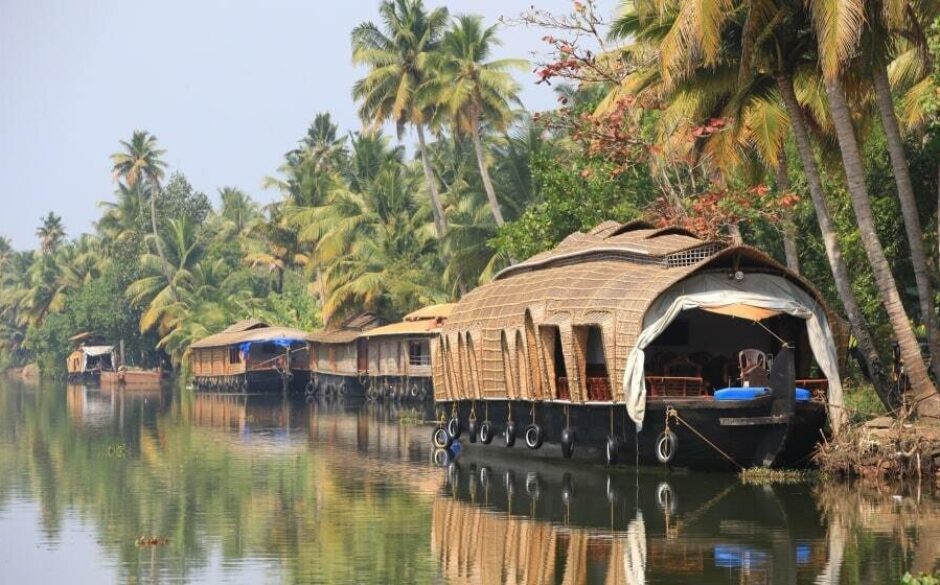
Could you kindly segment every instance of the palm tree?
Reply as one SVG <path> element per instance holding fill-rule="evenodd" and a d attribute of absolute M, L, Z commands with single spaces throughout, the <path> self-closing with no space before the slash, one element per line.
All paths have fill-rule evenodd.
<path fill-rule="evenodd" d="M 417 172 L 394 160 L 387 163 L 370 179 L 360 178 L 357 182 L 361 189 L 340 188 L 333 192 L 329 204 L 318 209 L 311 219 L 310 229 L 316 230 L 319 235 L 315 251 L 315 261 L 324 266 L 324 280 L 327 292 L 323 310 L 325 322 L 333 322 L 354 310 L 369 309 L 392 319 L 420 305 L 443 300 L 448 296 L 435 285 L 441 280 L 433 275 L 441 272 L 438 262 L 437 240 L 430 236 L 427 208 L 422 208 L 415 195 L 419 181 Z"/>
<path fill-rule="evenodd" d="M 219 189 L 219 193 L 221 201 L 220 216 L 229 222 L 234 228 L 234 232 L 239 235 L 243 233 L 250 224 L 260 216 L 260 212 L 257 203 L 254 202 L 248 194 L 237 188 L 233 187 L 224 187 Z"/>
<path fill-rule="evenodd" d="M 918 295 L 921 317 L 926 330 L 930 354 L 936 356 L 940 355 L 940 335 L 934 303 L 934 291 L 930 278 L 922 228 L 899 123 L 895 110 L 888 70 L 889 63 L 905 41 L 898 33 L 911 32 L 906 36 L 915 41 L 915 48 L 922 57 L 929 50 L 920 39 L 925 39 L 922 22 L 934 22 L 940 7 L 936 2 L 921 3 L 867 2 L 867 34 L 870 47 L 868 61 L 872 75 L 875 100 L 885 134 L 908 242 Z M 931 361 L 934 375 L 940 381 L 940 359 Z M 917 10 L 930 7 L 930 13 L 922 16 Z"/>
<path fill-rule="evenodd" d="M 501 44 L 496 34 L 496 25 L 485 29 L 479 16 L 459 16 L 443 38 L 440 52 L 432 57 L 439 75 L 426 82 L 427 91 L 450 119 L 456 130 L 471 136 L 483 185 L 496 223 L 500 227 L 505 221 L 490 177 L 483 140 L 484 125 L 500 132 L 505 132 L 513 119 L 512 105 L 521 105 L 518 99 L 519 86 L 508 71 L 512 68 L 521 69 L 526 67 L 526 61 L 511 59 L 488 61 L 494 48 Z"/>
<path fill-rule="evenodd" d="M 65 232 L 61 217 L 57 215 L 53 212 L 49 212 L 44 218 L 41 218 L 42 223 L 35 233 L 40 240 L 40 248 L 43 254 L 50 255 L 56 252 L 65 236 Z"/>
<path fill-rule="evenodd" d="M 384 25 L 381 29 L 372 22 L 361 23 L 352 32 L 353 63 L 370 68 L 366 76 L 353 86 L 353 98 L 361 102 L 359 113 L 363 120 L 379 125 L 391 120 L 395 122 L 400 138 L 406 125 L 413 125 L 416 131 L 425 179 L 431 198 L 434 224 L 439 239 L 446 235 L 447 226 L 443 208 L 427 150 L 424 129 L 430 114 L 415 98 L 417 90 L 429 77 L 429 56 L 437 50 L 448 19 L 448 10 L 442 7 L 426 12 L 422 0 L 384 0 L 378 9 Z"/>
<path fill-rule="evenodd" d="M 895 408 L 896 401 L 866 320 L 852 287 L 852 279 L 845 261 L 824 190 L 812 143 L 808 112 L 820 113 L 825 109 L 818 101 L 801 101 L 797 95 L 796 82 L 800 82 L 800 92 L 805 99 L 818 98 L 810 81 L 817 63 L 811 36 L 805 33 L 810 18 L 802 4 L 782 0 L 772 3 L 745 0 L 738 9 L 715 13 L 710 20 L 695 12 L 695 4 L 670 5 L 670 11 L 663 13 L 650 4 L 644 3 L 634 11 L 628 10 L 612 29 L 623 34 L 634 31 L 639 40 L 653 43 L 663 54 L 654 72 L 641 70 L 626 81 L 642 88 L 655 84 L 662 70 L 671 70 L 670 74 L 662 73 L 663 83 L 676 83 L 676 76 L 683 77 L 695 68 L 694 61 L 676 46 L 688 39 L 693 44 L 685 48 L 692 56 L 706 50 L 695 47 L 694 38 L 707 36 L 704 29 L 697 30 L 697 22 L 708 20 L 707 30 L 722 30 L 733 16 L 742 20 L 737 25 L 738 36 L 726 35 L 740 44 L 736 47 L 709 46 L 710 56 L 700 60 L 715 64 L 719 54 L 737 66 L 737 93 L 764 86 L 767 81 L 776 86 L 778 95 L 786 112 L 802 166 L 836 288 L 856 338 L 860 352 L 879 396 L 887 407 Z M 824 125 L 817 116 L 816 125 Z"/>
<path fill-rule="evenodd" d="M 923 414 L 940 414 L 940 398 L 929 375 L 907 313 L 904 307 L 892 272 L 877 234 L 871 203 L 866 184 L 864 168 L 844 84 L 844 67 L 858 50 L 858 43 L 865 21 L 865 3 L 858 0 L 814 0 L 809 6 L 826 95 L 846 177 L 849 195 L 861 236 L 862 245 L 873 271 L 881 302 L 885 309 L 900 350 L 911 385 L 916 409 Z M 931 322 L 932 303 L 926 307 L 925 322 Z M 907 163 L 893 156 L 892 165 L 896 167 Z M 886 105 L 893 114 L 893 103 Z M 918 226 L 907 225 L 909 231 Z"/>
<path fill-rule="evenodd" d="M 163 274 L 169 286 L 169 295 L 176 296 L 169 265 L 162 246 L 162 240 L 159 235 L 157 215 L 156 198 L 160 195 L 161 182 L 165 175 L 166 162 L 161 158 L 166 151 L 159 148 L 156 137 L 146 131 L 134 130 L 130 141 L 119 141 L 124 150 L 111 154 L 112 171 L 116 180 L 122 181 L 129 187 L 133 188 L 146 183 L 150 201 L 151 224 L 153 239 L 160 261 Z"/>

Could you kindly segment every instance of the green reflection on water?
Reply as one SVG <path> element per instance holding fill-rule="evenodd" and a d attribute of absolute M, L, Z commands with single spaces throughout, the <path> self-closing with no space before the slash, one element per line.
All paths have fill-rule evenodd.
<path fill-rule="evenodd" d="M 428 428 L 396 423 L 403 411 L 376 405 L 303 404 L 273 398 L 202 395 L 179 391 L 115 392 L 61 386 L 31 387 L 1 382 L 0 399 L 0 535 L 32 522 L 40 527 L 39 541 L 54 562 L 68 562 L 76 517 L 93 532 L 96 542 L 92 562 L 112 569 L 117 582 L 242 581 L 254 574 L 269 581 L 341 583 L 489 583 L 493 582 L 604 583 L 894 583 L 905 572 L 937 569 L 940 551 L 940 506 L 933 497 L 868 491 L 846 486 L 743 486 L 732 476 L 674 474 L 533 461 L 494 445 L 482 454 L 468 450 L 447 470 L 429 465 Z M 39 581 L 46 575 L 45 567 L 19 563 L 10 579 Z M 169 537 L 165 546 L 138 547 L 139 536 Z M 13 565 L 0 548 L 3 566 Z"/>

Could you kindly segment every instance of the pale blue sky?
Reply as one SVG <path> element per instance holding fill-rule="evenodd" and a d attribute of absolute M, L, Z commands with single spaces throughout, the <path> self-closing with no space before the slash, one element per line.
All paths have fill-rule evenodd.
<path fill-rule="evenodd" d="M 183 171 L 196 188 L 215 198 L 219 186 L 238 186 L 264 202 L 277 196 L 260 188 L 263 176 L 272 174 L 318 111 L 330 111 L 344 130 L 360 127 L 349 91 L 360 73 L 350 63 L 349 32 L 358 22 L 377 19 L 377 1 L 349 0 L 343 2 L 279 1 L 165 0 L 146 2 L 127 0 L 0 0 L 0 235 L 11 237 L 16 248 L 33 248 L 40 217 L 52 209 L 63 217 L 70 238 L 90 229 L 100 213 L 96 202 L 112 198 L 113 187 L 108 156 L 136 128 L 149 130 L 159 138 L 171 169 Z M 513 16 L 532 5 L 532 0 L 466 0 L 447 2 L 452 13 L 477 13 L 494 23 L 500 15 Z M 501 56 L 526 57 L 544 48 L 543 31 L 513 26 L 502 30 Z M 532 74 L 522 73 L 523 101 L 530 109 L 546 109 L 555 103 L 550 87 L 535 85 Z M 569 11 L 571 0 L 540 0 L 537 7 L 557 11 Z M 604 0 L 600 4 L 611 9 L 616 1 Z M 445 2 L 426 0 L 432 7 Z"/>

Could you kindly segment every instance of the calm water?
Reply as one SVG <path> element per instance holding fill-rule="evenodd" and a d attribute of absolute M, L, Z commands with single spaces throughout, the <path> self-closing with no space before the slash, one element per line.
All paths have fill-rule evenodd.
<path fill-rule="evenodd" d="M 500 457 L 480 462 L 467 450 L 447 469 L 431 465 L 428 428 L 397 423 L 400 416 L 415 417 L 409 408 L 293 403 L 270 399 L 195 395 L 184 391 L 114 393 L 66 386 L 33 387 L 0 381 L 0 583 L 112 583 L 116 582 L 303 583 L 897 583 L 902 573 L 940 568 L 940 500 L 929 495 L 886 489 L 881 493 L 843 486 L 745 487 L 732 476 L 687 474 L 530 462 L 500 446 L 487 449 Z M 138 544 L 141 536 L 169 539 L 158 547 Z"/>

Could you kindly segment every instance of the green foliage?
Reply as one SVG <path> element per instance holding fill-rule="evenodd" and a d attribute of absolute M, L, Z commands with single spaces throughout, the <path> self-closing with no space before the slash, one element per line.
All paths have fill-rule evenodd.
<path fill-rule="evenodd" d="M 915 576 L 908 572 L 904 574 L 900 582 L 903 585 L 940 585 L 940 573 L 926 574 L 922 574 Z"/>
<path fill-rule="evenodd" d="M 37 360 L 42 376 L 54 379 L 63 379 L 66 374 L 66 358 L 72 350 L 73 346 L 69 339 L 75 332 L 75 327 L 70 315 L 66 313 L 55 313 L 47 316 L 40 324 L 30 326 L 27 333 L 27 347 L 37 356 Z"/>
<path fill-rule="evenodd" d="M 616 173 L 611 163 L 581 154 L 567 156 L 537 155 L 532 162 L 532 180 L 537 185 L 539 200 L 528 208 L 518 220 L 505 224 L 495 239 L 496 248 L 514 258 L 525 258 L 550 248 L 574 231 L 586 231 L 605 220 L 626 221 L 640 216 L 655 198 L 656 193 L 648 168 L 638 168 L 630 172 Z"/>

